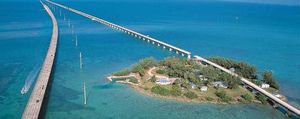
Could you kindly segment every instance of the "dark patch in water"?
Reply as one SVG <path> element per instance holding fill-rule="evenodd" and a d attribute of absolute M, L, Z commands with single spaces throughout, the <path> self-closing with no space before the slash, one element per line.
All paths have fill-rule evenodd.
<path fill-rule="evenodd" d="M 198 115 L 202 113 L 201 112 L 197 110 L 193 112 Z"/>
<path fill-rule="evenodd" d="M 77 91 L 67 87 L 65 87 L 61 85 L 56 85 L 58 86 L 54 86 L 53 89 L 52 89 L 54 93 L 54 97 L 56 97 L 69 100 L 78 99 L 79 97 L 80 94 L 81 96 L 81 92 Z"/>
<path fill-rule="evenodd" d="M 20 68 L 19 64 L 12 64 L 8 65 L 0 66 L 2 68 L 6 70 L 1 70 L 0 73 L 0 95 L 2 95 L 6 89 L 11 85 L 9 84 L 13 84 L 16 80 L 17 75 L 21 73 L 18 73 L 20 69 L 19 66 Z"/>
<path fill-rule="evenodd" d="M 95 89 L 112 89 L 117 87 L 114 87 L 114 83 L 113 82 L 109 82 L 109 83 L 95 86 L 92 87 Z"/>
<path fill-rule="evenodd" d="M 2 116 L 1 115 L 0 119 L 11 119 L 15 118 L 14 115 L 10 114 L 6 114 Z"/>
<path fill-rule="evenodd" d="M 108 103 L 104 102 L 103 101 L 102 105 L 108 105 Z"/>
<path fill-rule="evenodd" d="M 79 98 L 79 95 L 81 95 L 81 92 L 76 91 L 72 89 L 57 84 L 54 88 L 53 86 L 53 90 L 52 90 L 54 94 L 50 97 L 51 102 L 48 103 L 51 103 L 47 106 L 49 106 L 49 111 L 52 112 L 65 112 L 70 113 L 71 111 L 78 110 L 86 109 L 89 110 L 95 110 L 95 109 L 90 107 L 86 107 L 82 104 L 78 104 L 71 101 L 69 100 L 74 100 Z"/>
<path fill-rule="evenodd" d="M 300 99 L 298 98 L 287 96 L 287 98 L 289 101 L 296 102 L 298 104 L 300 104 Z"/>
<path fill-rule="evenodd" d="M 5 98 L 4 96 L 0 96 L 0 103 L 3 102 L 4 102 Z"/>
<path fill-rule="evenodd" d="M 300 69 L 300 64 L 297 64 L 296 67 Z"/>
<path fill-rule="evenodd" d="M 72 115 L 72 113 L 71 112 L 67 112 L 68 115 Z"/>

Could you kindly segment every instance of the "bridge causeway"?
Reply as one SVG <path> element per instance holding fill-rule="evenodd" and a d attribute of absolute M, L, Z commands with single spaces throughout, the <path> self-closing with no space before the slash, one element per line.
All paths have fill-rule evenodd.
<path fill-rule="evenodd" d="M 58 27 L 57 22 L 55 17 L 47 5 L 46 5 L 41 1 L 40 1 L 44 8 L 52 19 L 53 28 L 52 35 L 50 43 L 47 54 L 37 80 L 30 97 L 22 116 L 22 119 L 38 119 L 40 114 L 40 111 L 42 107 L 44 96 L 45 98 L 46 91 L 50 78 L 53 65 L 55 58 L 56 51 L 57 47 L 58 33 Z"/>
<path fill-rule="evenodd" d="M 170 51 L 174 51 L 173 50 L 177 53 L 175 54 L 181 54 L 181 56 L 186 57 L 189 59 L 191 58 L 191 53 L 187 51 L 169 44 L 151 37 L 148 36 L 137 32 L 124 27 L 110 22 L 105 20 L 88 14 L 72 8 L 68 7 L 65 6 L 48 0 L 45 0 L 48 2 L 55 5 L 70 11 L 76 13 L 80 15 L 88 18 L 92 20 L 100 23 L 104 25 L 108 26 L 112 28 L 123 32 L 133 36 L 137 38 L 141 39 L 144 41 L 150 42 L 155 45 L 160 46 L 162 46 L 165 50 L 166 48 Z"/>

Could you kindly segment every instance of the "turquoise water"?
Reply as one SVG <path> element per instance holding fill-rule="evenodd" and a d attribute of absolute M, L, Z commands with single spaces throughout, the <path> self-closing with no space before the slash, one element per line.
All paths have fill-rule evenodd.
<path fill-rule="evenodd" d="M 74 3 L 63 1 L 61 3 L 75 8 L 154 37 L 188 50 L 197 55 L 208 56 L 219 55 L 249 62 L 258 66 L 261 72 L 268 69 L 273 71 L 281 84 L 283 94 L 287 96 L 290 102 L 296 105 L 300 105 L 300 95 L 298 85 L 300 85 L 300 65 L 297 61 L 300 57 L 300 8 L 296 6 L 218 2 L 121 2 L 84 2 Z M 74 31 L 78 38 L 78 47 L 75 46 L 75 38 L 67 24 L 56 8 L 55 14 L 58 20 L 60 32 L 57 58 L 46 110 L 45 117 L 50 119 L 77 118 L 101 118 L 108 119 L 131 118 L 219 118 L 261 118 L 266 119 L 285 118 L 285 115 L 269 106 L 251 104 L 247 105 L 225 105 L 182 103 L 170 100 L 165 100 L 144 96 L 125 85 L 108 82 L 105 78 L 111 73 L 132 65 L 141 58 L 153 56 L 157 59 L 161 59 L 167 56 L 175 55 L 149 44 L 143 42 L 82 17 L 66 11 L 61 11 L 74 27 Z M 38 1 L 19 3 L 12 5 L 16 2 L 1 2 L 0 7 L 0 48 L 3 55 L 0 59 L 0 118 L 20 118 L 30 93 L 21 96 L 20 91 L 24 84 L 27 76 L 36 66 L 42 64 L 51 35 L 51 21 Z M 83 84 L 86 80 L 88 98 L 87 105 L 83 105 Z M 83 56 L 83 70 L 79 69 L 79 51 Z"/>

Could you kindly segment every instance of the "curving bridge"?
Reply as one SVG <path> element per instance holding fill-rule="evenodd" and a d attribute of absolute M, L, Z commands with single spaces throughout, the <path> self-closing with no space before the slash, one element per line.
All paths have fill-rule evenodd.
<path fill-rule="evenodd" d="M 181 56 L 186 57 L 189 59 L 191 58 L 191 53 L 187 51 L 169 44 L 156 39 L 143 34 L 137 32 L 124 27 L 107 21 L 103 19 L 93 16 L 77 10 L 73 9 L 57 3 L 47 0 L 46 1 L 48 2 L 55 5 L 70 11 L 76 13 L 80 15 L 88 18 L 92 20 L 100 23 L 123 32 L 145 41 L 150 42 L 155 45 L 160 46 L 161 46 L 165 49 L 169 49 L 169 51 L 173 51 L 173 49 L 176 53 L 177 54 L 181 54 Z"/>
<path fill-rule="evenodd" d="M 43 6 L 51 18 L 52 20 L 53 27 L 52 36 L 46 57 L 45 58 L 42 68 L 40 72 L 37 80 L 35 85 L 28 102 L 22 116 L 22 119 L 38 119 L 39 117 L 40 111 L 42 107 L 44 96 L 45 98 L 46 91 L 50 78 L 53 65 L 55 58 L 57 44 L 58 36 L 58 29 L 57 22 L 55 17 L 47 5 L 46 5 L 41 1 L 40 1 Z"/>

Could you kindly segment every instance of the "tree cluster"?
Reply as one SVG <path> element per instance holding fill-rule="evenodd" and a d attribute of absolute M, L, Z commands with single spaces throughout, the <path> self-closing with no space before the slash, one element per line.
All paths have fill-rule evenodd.
<path fill-rule="evenodd" d="M 278 90 L 279 90 L 279 85 L 273 75 L 271 71 L 265 71 L 263 74 L 263 80 L 266 84 L 267 83 L 272 87 Z"/>
<path fill-rule="evenodd" d="M 228 102 L 232 100 L 232 97 L 228 96 L 225 91 L 221 90 L 223 91 L 217 91 L 216 94 L 223 102 Z"/>
<path fill-rule="evenodd" d="M 250 79 L 254 79 L 258 76 L 256 76 L 256 71 L 257 71 L 256 67 L 245 62 L 240 62 L 233 60 L 225 58 L 219 57 L 211 57 L 207 59 L 215 63 L 228 69 L 233 68 L 234 68 L 236 73 L 246 78 Z"/>

